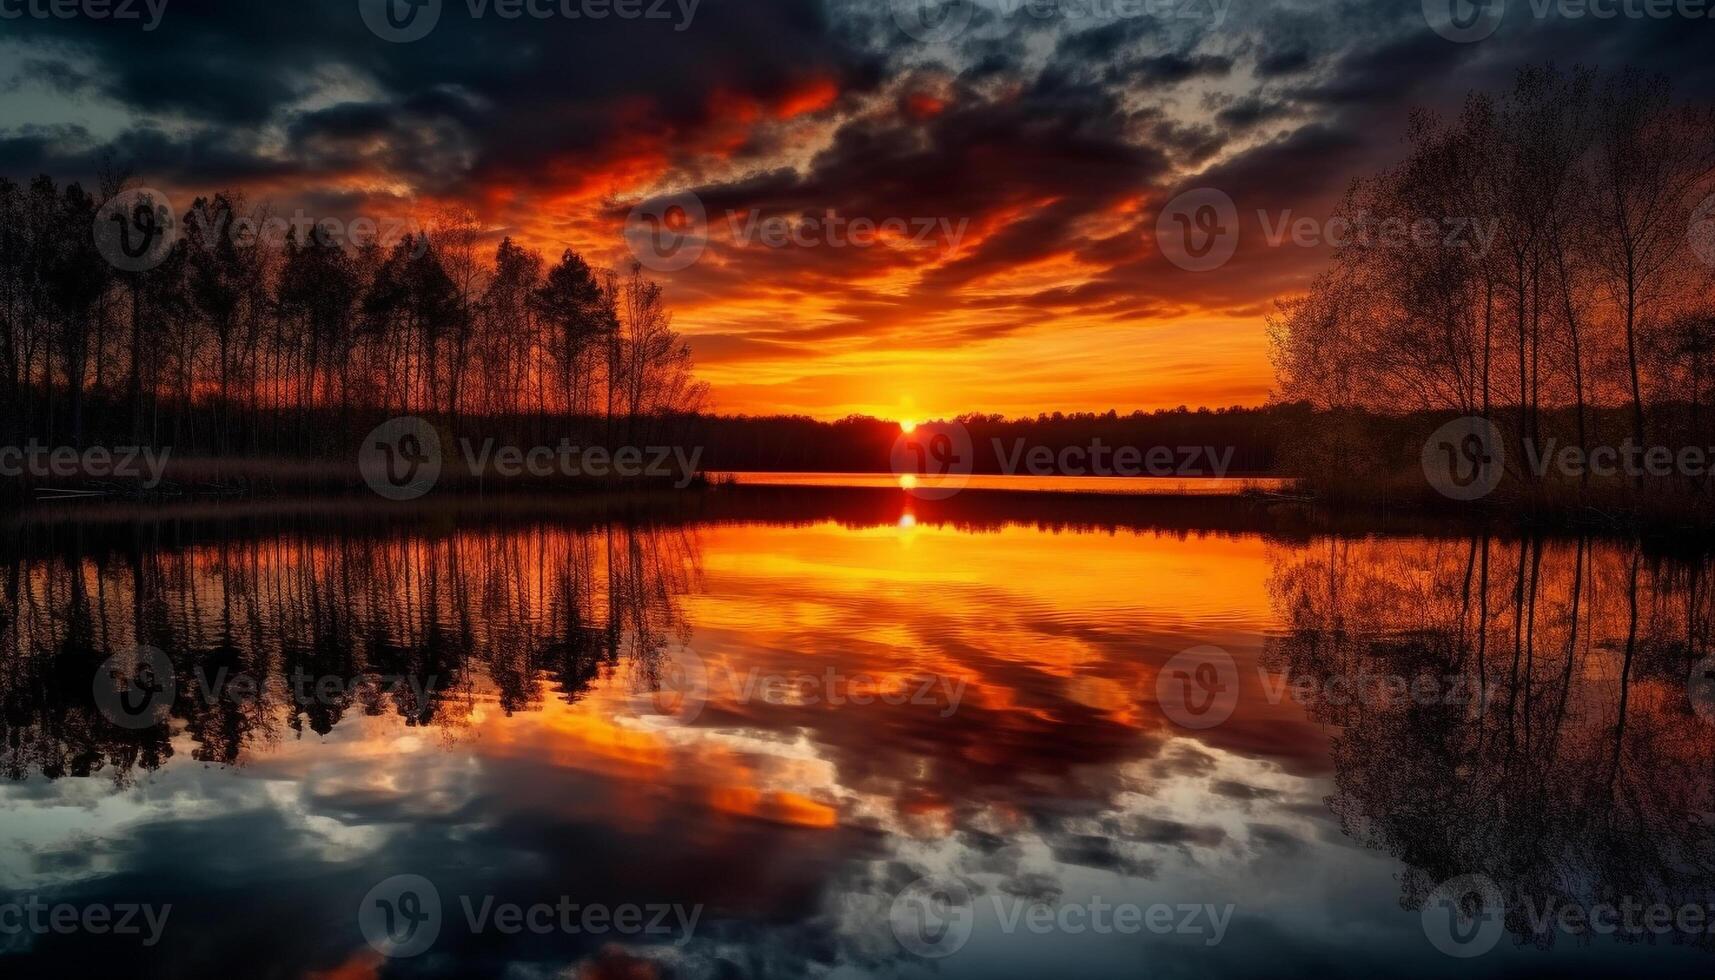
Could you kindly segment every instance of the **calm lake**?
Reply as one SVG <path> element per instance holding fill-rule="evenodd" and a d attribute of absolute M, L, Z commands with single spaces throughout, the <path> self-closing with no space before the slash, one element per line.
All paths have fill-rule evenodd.
<path fill-rule="evenodd" d="M 1708 974 L 1715 944 L 1715 680 L 1711 680 L 1712 561 L 1619 541 L 1332 526 L 1242 500 L 983 494 L 924 501 L 892 489 L 743 486 L 627 500 L 55 507 L 6 518 L 0 543 L 0 976 L 1049 977 Z"/>

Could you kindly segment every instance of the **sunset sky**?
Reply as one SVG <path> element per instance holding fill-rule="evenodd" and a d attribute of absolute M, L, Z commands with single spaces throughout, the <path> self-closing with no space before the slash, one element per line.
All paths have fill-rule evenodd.
<path fill-rule="evenodd" d="M 479 0 L 445 0 L 437 27 L 423 39 L 395 44 L 367 27 L 355 0 L 169 0 L 154 30 L 122 20 L 0 18 L 0 174 L 93 180 L 109 157 L 186 208 L 195 194 L 228 188 L 316 218 L 431 213 L 450 203 L 474 209 L 493 243 L 508 234 L 553 256 L 569 245 L 603 266 L 630 264 L 622 230 L 634 206 L 669 195 L 692 193 L 708 214 L 708 250 L 689 268 L 657 273 L 722 412 L 901 417 L 1254 404 L 1267 398 L 1271 377 L 1264 318 L 1275 299 L 1301 289 L 1323 258 L 1321 249 L 1269 243 L 1264 229 L 1287 214 L 1323 218 L 1351 179 L 1395 159 L 1411 105 L 1454 110 L 1471 88 L 1498 89 L 1524 63 L 1634 64 L 1674 75 L 1684 93 L 1709 92 L 1712 20 L 1540 17 L 1516 0 L 1493 38 L 1458 44 L 1433 31 L 1413 0 L 1140 0 L 1136 4 L 1067 3 L 1045 18 L 1011 0 L 984 0 L 966 29 L 948 42 L 913 38 L 887 0 L 702 0 L 671 0 L 658 18 L 504 17 Z M 1164 260 L 1154 239 L 1158 208 L 1182 189 L 1215 186 L 1235 199 L 1241 219 L 1238 255 L 1217 272 L 1189 273 Z M 750 219 L 832 213 L 842 218 L 934 224 L 928 240 L 841 247 L 740 241 Z"/>

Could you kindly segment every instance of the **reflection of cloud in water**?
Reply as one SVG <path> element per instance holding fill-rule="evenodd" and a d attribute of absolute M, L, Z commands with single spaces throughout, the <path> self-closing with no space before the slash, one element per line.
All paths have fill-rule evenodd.
<path fill-rule="evenodd" d="M 1235 905 L 1223 946 L 1205 951 L 1194 937 L 1020 937 L 979 916 L 972 945 L 940 965 L 947 975 L 1046 975 L 1074 963 L 1085 976 L 1235 970 L 1264 961 L 1300 973 L 1337 955 L 1354 969 L 1379 969 L 1425 947 L 1393 877 L 1428 835 L 1463 823 L 1434 799 L 1400 808 L 1388 787 L 1424 777 L 1437 754 L 1402 714 L 1358 719 L 1389 751 L 1366 753 L 1352 719 L 1267 699 L 1263 678 L 1315 638 L 1303 631 L 1331 609 L 1343 615 L 1349 654 L 1384 607 L 1403 617 L 1388 634 L 1426 636 L 1465 577 L 1460 556 L 1415 542 L 1379 542 L 1337 595 L 1318 593 L 1320 551 L 1245 539 L 1053 533 L 1024 528 L 975 535 L 919 525 L 907 550 L 892 531 L 717 526 L 693 532 L 540 527 L 430 539 L 272 541 L 142 555 L 136 565 L 28 563 L 7 636 L 39 655 L 0 681 L 23 750 L 8 757 L 0 887 L 170 899 L 199 930 L 209 961 L 255 955 L 302 970 L 369 969 L 351 910 L 371 885 L 395 873 L 425 874 L 449 897 L 494 894 L 504 901 L 671 902 L 706 906 L 698 938 L 682 949 L 572 937 L 443 936 L 435 954 L 468 973 L 519 966 L 546 973 L 601 955 L 668 959 L 689 976 L 737 971 L 789 977 L 824 968 L 890 975 L 909 968 L 885 914 L 898 890 L 928 872 L 969 879 L 980 899 Z M 123 734 L 72 725 L 77 697 L 56 671 L 140 633 L 186 660 L 218 660 L 277 677 L 298 666 L 345 677 L 417 668 L 446 680 L 428 703 L 359 699 L 309 712 L 279 700 L 241 710 L 181 704 L 170 741 L 141 754 Z M 1178 651 L 1206 642 L 1223 645 L 1240 663 L 1241 709 L 1225 726 L 1192 734 L 1171 725 L 1154 702 L 1156 671 Z M 928 675 L 961 682 L 959 703 L 839 705 L 741 697 L 732 677 L 821 675 L 827 669 L 898 685 Z M 661 724 L 629 708 L 639 659 L 665 642 L 690 642 L 718 679 L 694 724 Z M 1632 774 L 1639 742 L 1665 747 L 1664 721 L 1681 722 L 1667 687 L 1672 584 L 1659 580 L 1646 615 L 1622 760 Z M 1614 657 L 1625 567 L 1587 571 L 1607 596 L 1586 622 L 1575 676 L 1607 685 L 1630 674 Z M 1543 596 L 1534 671 L 1548 683 L 1566 597 Z M 1610 732 L 1612 701 L 1574 691 L 1567 703 L 1593 718 L 1580 731 Z M 1492 614 L 1491 652 L 1513 658 L 1509 605 Z M 115 949 L 52 950 L 76 966 L 111 964 Z M 1566 735 L 1564 755 L 1613 742 Z M 1497 598 L 1513 584 L 1511 566 L 1491 570 Z M 119 780 L 57 778 L 81 767 Z M 137 575 L 160 601 L 134 602 Z M 1426 582 L 1429 593 L 1398 594 L 1399 582 Z M 1551 560 L 1541 582 L 1565 577 Z"/>

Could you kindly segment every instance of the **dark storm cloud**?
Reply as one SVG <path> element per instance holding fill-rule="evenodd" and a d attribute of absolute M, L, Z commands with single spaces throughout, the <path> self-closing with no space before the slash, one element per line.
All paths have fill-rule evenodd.
<path fill-rule="evenodd" d="M 1310 68 L 1313 62 L 1309 52 L 1301 48 L 1288 48 L 1286 49 L 1265 51 L 1257 60 L 1257 72 L 1259 76 L 1266 78 L 1295 74 Z"/>
<path fill-rule="evenodd" d="M 811 78 L 832 79 L 842 90 L 865 89 L 880 80 L 880 58 L 836 42 L 818 5 L 784 0 L 703 3 L 689 30 L 649 21 L 471 18 L 464 0 L 447 0 L 437 30 L 416 43 L 393 45 L 366 29 L 352 0 L 309 0 L 297 3 L 233 3 L 222 0 L 174 0 L 158 29 L 144 34 L 86 20 L 11 21 L 8 30 L 25 44 L 70 51 L 94 67 L 94 83 L 105 98 L 140 116 L 190 119 L 195 125 L 254 131 L 266 125 L 285 125 L 293 137 L 391 136 L 422 121 L 462 129 L 475 149 L 471 171 L 525 172 L 549 159 L 603 145 L 620 136 L 620 125 L 650 126 L 670 135 L 690 131 L 711 119 L 710 93 L 720 91 L 765 102 L 783 97 Z M 303 112 L 299 103 L 319 91 L 379 87 L 373 101 Z M 78 81 L 72 68 L 61 66 L 49 78 L 62 87 Z M 410 175 L 410 158 L 397 161 Z M 288 159 L 300 150 L 289 143 Z"/>
<path fill-rule="evenodd" d="M 160 27 L 148 33 L 85 20 L 9 20 L 4 41 L 23 56 L 0 76 L 6 106 L 100 105 L 122 119 L 0 118 L 0 173 L 19 178 L 43 171 L 89 180 L 109 158 L 167 186 L 248 188 L 332 206 L 359 201 L 355 186 L 402 186 L 429 196 L 513 202 L 485 207 L 492 226 L 514 229 L 534 218 L 557 234 L 584 219 L 617 225 L 633 202 L 591 203 L 609 191 L 660 183 L 696 190 L 718 224 L 729 212 L 968 221 L 965 247 L 930 256 L 908 250 L 744 249 L 716 243 L 722 262 L 704 263 L 675 277 L 676 296 L 708 301 L 763 290 L 778 298 L 812 291 L 839 322 L 710 339 L 711 349 L 737 357 L 803 344 L 866 340 L 866 331 L 910 315 L 914 301 L 981 312 L 983 323 L 918 332 L 927 340 L 982 339 L 1036 327 L 1044 314 L 1139 320 L 1197 308 L 1253 313 L 1302 285 L 1323 259 L 1315 249 L 1265 247 L 1255 211 L 1322 216 L 1353 179 L 1397 159 L 1408 110 L 1415 105 L 1454 112 L 1469 90 L 1501 90 L 1523 64 L 1635 64 L 1674 75 L 1686 93 L 1709 92 L 1711 22 L 1536 19 L 1526 4 L 1511 4 L 1500 32 L 1480 44 L 1455 44 L 1430 31 L 1418 4 L 1374 0 L 1236 5 L 1221 26 L 1144 17 L 1113 20 L 1002 18 L 984 9 L 956 42 L 928 46 L 903 35 L 885 3 L 805 0 L 703 0 L 686 30 L 664 21 L 472 18 L 464 0 L 445 0 L 440 27 L 417 43 L 389 44 L 366 29 L 352 0 L 249 3 L 173 0 Z M 1167 265 L 1153 248 L 1154 206 L 1195 185 L 1228 192 L 1247 220 L 1238 253 L 1220 275 L 1191 275 Z M 1078 268 L 1078 279 L 998 300 L 981 289 L 1023 267 L 1060 262 Z M 553 212 L 555 194 L 579 184 L 578 215 Z M 909 279 L 909 296 L 869 284 L 892 273 Z M 785 116 L 817 123 L 811 136 L 779 124 Z"/>

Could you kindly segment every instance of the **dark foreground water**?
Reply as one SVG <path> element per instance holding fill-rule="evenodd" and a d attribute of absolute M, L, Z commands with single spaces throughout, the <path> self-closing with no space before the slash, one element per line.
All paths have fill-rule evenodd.
<path fill-rule="evenodd" d="M 1619 541 L 1306 529 L 1246 502 L 1037 499 L 970 494 L 930 504 L 893 492 L 738 487 L 657 502 L 386 507 L 378 503 L 51 511 L 9 519 L 0 538 L 0 976 L 1047 977 L 1707 974 L 1715 960 L 1715 680 L 1710 680 L 1712 562 Z"/>

